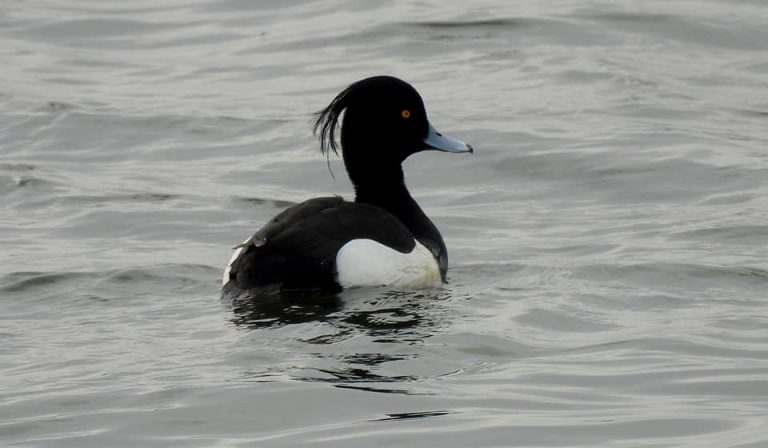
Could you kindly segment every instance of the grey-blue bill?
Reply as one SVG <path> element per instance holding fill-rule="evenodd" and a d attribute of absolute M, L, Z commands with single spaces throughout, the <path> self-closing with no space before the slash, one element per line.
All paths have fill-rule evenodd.
<path fill-rule="evenodd" d="M 473 147 L 465 142 L 452 138 L 442 134 L 438 131 L 429 123 L 429 130 L 424 142 L 428 149 L 433 149 L 447 152 L 458 153 L 462 153 L 466 152 L 473 153 Z"/>

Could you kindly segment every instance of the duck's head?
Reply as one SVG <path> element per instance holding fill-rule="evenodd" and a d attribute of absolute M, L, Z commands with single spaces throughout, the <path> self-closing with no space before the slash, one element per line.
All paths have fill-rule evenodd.
<path fill-rule="evenodd" d="M 411 85 L 397 78 L 388 76 L 376 76 L 355 82 L 338 94 L 328 106 L 316 114 L 314 129 L 320 138 L 322 151 L 326 154 L 331 151 L 337 154 L 336 129 L 344 111 L 341 129 L 341 148 L 347 170 L 354 183 L 358 172 L 362 175 L 370 175 L 390 167 L 399 166 L 410 155 L 425 150 L 435 150 L 457 153 L 474 151 L 470 145 L 441 134 L 429 123 L 422 98 Z"/>

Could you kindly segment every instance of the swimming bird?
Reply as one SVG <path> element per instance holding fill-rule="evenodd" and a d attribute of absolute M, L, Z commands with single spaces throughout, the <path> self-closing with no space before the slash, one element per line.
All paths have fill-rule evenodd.
<path fill-rule="evenodd" d="M 473 152 L 473 146 L 439 133 L 429 122 L 422 98 L 410 84 L 392 76 L 377 76 L 354 82 L 335 97 L 330 104 L 315 115 L 314 132 L 319 136 L 322 154 L 338 153 L 337 129 L 341 120 L 340 146 L 346 170 L 355 190 L 354 203 L 337 196 L 309 199 L 280 213 L 237 247 L 224 273 L 222 293 L 229 295 L 257 294 L 302 291 L 338 292 L 345 288 L 363 286 L 417 287 L 445 283 L 448 265 L 447 250 L 441 234 L 410 194 L 405 184 L 402 164 L 410 155 L 426 150 L 435 150 L 453 153 Z"/>

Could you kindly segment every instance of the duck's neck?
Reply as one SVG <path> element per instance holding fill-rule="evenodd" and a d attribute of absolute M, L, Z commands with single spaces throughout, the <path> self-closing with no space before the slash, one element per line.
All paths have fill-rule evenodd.
<path fill-rule="evenodd" d="M 376 175 L 365 179 L 361 179 L 355 182 L 355 201 L 372 205 L 385 209 L 395 216 L 413 233 L 414 237 L 427 247 L 437 259 L 443 278 L 447 269 L 447 251 L 443 240 L 438 230 L 410 194 L 405 184 L 402 167 L 398 165 L 387 170 L 379 170 Z"/>

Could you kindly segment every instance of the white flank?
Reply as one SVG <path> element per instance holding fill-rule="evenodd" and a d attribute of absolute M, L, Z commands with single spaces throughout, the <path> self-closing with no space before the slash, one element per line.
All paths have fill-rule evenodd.
<path fill-rule="evenodd" d="M 222 282 L 222 286 L 226 285 L 230 281 L 230 276 L 231 266 L 233 263 L 245 248 L 243 247 L 238 247 L 234 252 L 229 261 L 227 265 L 223 274 Z M 243 244 L 249 240 L 250 238 L 243 242 Z"/>
<path fill-rule="evenodd" d="M 403 254 L 389 247 L 369 239 L 355 239 L 344 245 L 337 254 L 336 260 L 338 276 L 338 281 L 342 287 L 371 286 L 416 287 L 432 286 L 440 283 L 441 277 L 438 265 L 432 253 L 424 246 L 419 241 L 410 253 Z"/>

